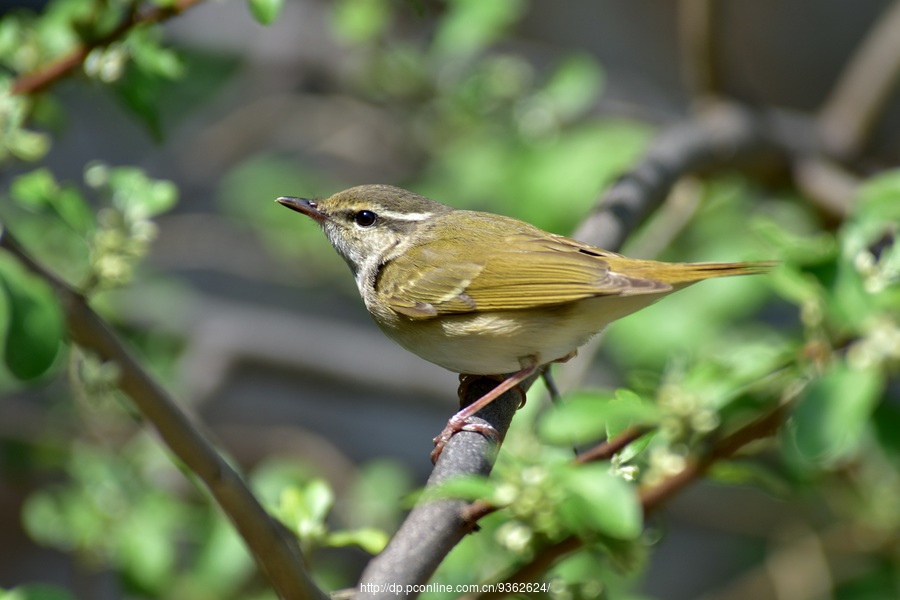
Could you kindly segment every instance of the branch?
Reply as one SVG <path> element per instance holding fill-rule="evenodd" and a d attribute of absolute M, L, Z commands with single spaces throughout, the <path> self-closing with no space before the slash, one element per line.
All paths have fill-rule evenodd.
<path fill-rule="evenodd" d="M 635 229 L 664 201 L 674 184 L 685 175 L 707 172 L 727 167 L 738 168 L 765 158 L 775 156 L 781 161 L 781 150 L 771 137 L 766 121 L 755 113 L 737 106 L 722 103 L 714 105 L 697 116 L 676 124 L 661 132 L 652 142 L 643 157 L 604 194 L 594 211 L 574 234 L 577 239 L 611 250 L 619 249 L 629 234 Z"/>
<path fill-rule="evenodd" d="M 752 422 L 720 440 L 704 455 L 692 461 L 681 471 L 656 486 L 640 491 L 640 498 L 645 517 L 649 516 L 661 507 L 665 501 L 671 498 L 688 485 L 703 476 L 708 469 L 719 460 L 729 458 L 746 445 L 756 440 L 772 436 L 778 429 L 785 416 L 786 408 L 783 404 L 763 417 Z M 525 565 L 506 578 L 505 582 L 512 583 L 533 581 L 542 573 L 551 567 L 558 558 L 582 548 L 584 541 L 575 536 L 570 536 L 541 550 Z M 485 593 L 476 597 L 480 600 L 500 597 L 504 594 Z"/>
<path fill-rule="evenodd" d="M 49 88 L 78 68 L 93 50 L 110 45 L 138 26 L 155 24 L 179 15 L 204 0 L 176 0 L 167 6 L 153 5 L 143 10 L 130 10 L 120 23 L 108 33 L 94 40 L 81 43 L 67 54 L 45 65 L 30 73 L 16 77 L 11 88 L 11 94 L 36 94 Z"/>
<path fill-rule="evenodd" d="M 191 421 L 170 396 L 137 362 L 107 325 L 90 307 L 84 297 L 31 258 L 7 230 L 0 230 L 0 247 L 16 259 L 32 273 L 50 284 L 62 307 L 71 339 L 75 343 L 94 352 L 103 360 L 116 364 L 120 372 L 118 387 L 131 398 L 141 413 L 156 429 L 167 446 L 205 485 L 240 533 L 257 563 L 281 598 L 289 599 L 326 598 L 307 575 L 296 537 L 267 513 L 232 466 L 216 451 L 201 431 L 199 425 Z"/>
<path fill-rule="evenodd" d="M 900 0 L 895 0 L 877 20 L 873 27 L 845 68 L 834 88 L 819 112 L 818 124 L 823 143 L 828 153 L 839 159 L 854 158 L 863 149 L 874 124 L 881 114 L 900 78 Z"/>
<path fill-rule="evenodd" d="M 603 442 L 591 449 L 578 455 L 573 462 L 583 464 L 590 462 L 609 459 L 628 445 L 650 431 L 650 428 L 638 427 L 630 427 L 614 438 Z M 473 531 L 478 520 L 502 508 L 483 500 L 479 500 L 471 503 L 463 509 L 461 515 L 464 521 L 469 524 L 469 529 Z"/>
<path fill-rule="evenodd" d="M 425 583 L 450 550 L 468 533 L 474 529 L 474 522 L 466 518 L 467 501 L 450 499 L 418 504 L 411 511 L 384 551 L 370 561 L 360 579 L 358 598 L 396 598 L 397 594 L 383 589 L 384 584 L 408 585 Z M 479 433 L 462 431 L 453 436 L 446 445 L 425 487 L 431 488 L 459 475 L 488 475 L 492 469 L 498 446 Z M 490 424 L 504 437 L 521 398 L 519 393 L 513 389 L 499 397 L 476 415 L 476 420 Z M 475 401 L 499 383 L 488 379 L 475 379 L 466 386 L 468 401 Z"/>
<path fill-rule="evenodd" d="M 712 97 L 720 93 L 718 53 L 716 52 L 714 34 L 718 29 L 715 22 L 719 5 L 713 0 L 679 0 L 678 5 L 678 21 L 682 76 L 687 87 L 696 98 L 700 99 Z"/>

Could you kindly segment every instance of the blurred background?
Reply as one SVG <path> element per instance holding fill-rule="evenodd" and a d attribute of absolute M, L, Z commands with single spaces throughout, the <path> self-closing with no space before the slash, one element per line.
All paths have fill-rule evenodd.
<path fill-rule="evenodd" d="M 18 158 L 3 165 L 1 216 L 30 251 L 72 283 L 103 272 L 92 303 L 135 346 L 137 354 L 246 472 L 266 499 L 283 507 L 285 481 L 310 498 L 326 480 L 336 503 L 327 520 L 333 529 L 381 528 L 389 533 L 400 523 L 406 495 L 428 477 L 431 440 L 456 408 L 456 377 L 395 347 L 369 320 L 349 272 L 313 223 L 273 203 L 278 195 L 326 196 L 356 184 L 388 182 L 455 206 L 509 214 L 558 233 L 571 233 L 610 184 L 636 161 L 662 128 L 691 116 L 709 98 L 685 64 L 685 2 L 600 0 L 393 1 L 387 0 L 288 0 L 269 26 L 242 1 L 200 2 L 182 14 L 89 56 L 84 71 L 61 81 L 36 106 L 37 130 L 53 142 L 36 164 Z M 46 371 L 28 381 L 0 372 L 0 589 L 36 582 L 60 586 L 77 598 L 269 598 L 235 536 L 190 477 L 186 479 L 110 384 L 114 377 L 88 355 L 61 351 Z M 641 550 L 581 568 L 606 582 L 585 579 L 571 596 L 685 599 L 887 598 L 899 590 L 896 456 L 862 441 L 833 461 L 809 466 L 770 453 L 730 484 L 700 483 L 679 496 L 649 523 Z M 651 398 L 691 381 L 716 382 L 723 364 L 743 366 L 750 382 L 783 357 L 811 351 L 807 300 L 761 277 L 704 284 L 611 327 L 596 355 L 586 357 L 583 380 L 561 379 L 564 390 L 630 387 Z M 821 109 L 853 54 L 896 3 L 885 0 L 745 1 L 715 3 L 712 54 L 716 95 L 804 119 Z M 736 171 L 681 183 L 663 211 L 627 243 L 625 254 L 674 260 L 786 259 L 776 240 L 790 239 L 813 265 L 836 264 L 841 219 L 810 202 L 781 169 L 762 175 Z M 52 3 L 3 3 L 0 48 L 8 73 L 30 72 L 57 39 L 63 51 L 80 23 L 109 3 L 71 0 Z M 900 157 L 900 105 L 894 93 L 861 150 L 843 165 L 861 181 L 890 169 Z M 29 198 L 39 184 L 79 194 L 97 214 L 90 237 L 50 222 Z M 317 550 L 310 562 L 325 587 L 353 585 L 368 554 L 355 548 Z M 173 205 L 152 219 L 112 222 L 122 178 Z M 886 350 L 879 425 L 880 441 L 897 434 L 896 348 Z M 460 548 L 440 577 L 456 583 L 477 549 Z M 519 425 L 523 438 L 546 404 L 537 386 Z M 105 256 L 95 231 L 117 232 L 125 239 Z M 876 536 L 860 537 L 857 519 L 877 513 Z M 878 464 L 865 476 L 854 470 L 861 455 Z M 876 507 L 859 504 L 868 490 Z M 6 355 L 24 351 L 7 342 Z M 482 539 L 497 532 L 487 523 Z"/>

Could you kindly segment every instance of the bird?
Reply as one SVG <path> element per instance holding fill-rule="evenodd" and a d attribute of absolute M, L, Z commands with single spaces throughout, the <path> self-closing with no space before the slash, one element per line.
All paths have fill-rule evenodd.
<path fill-rule="evenodd" d="M 491 426 L 471 421 L 474 414 L 548 364 L 568 360 L 585 343 L 612 322 L 644 308 L 674 292 L 709 278 L 765 273 L 775 264 L 765 261 L 676 263 L 630 258 L 540 228 L 512 217 L 480 211 L 458 209 L 404 189 L 380 183 L 353 187 L 326 198 L 277 197 L 276 202 L 315 221 L 350 268 L 365 306 L 379 328 L 392 340 L 423 359 L 460 374 L 461 380 L 468 376 L 491 376 L 502 381 L 497 387 L 451 417 L 446 427 L 434 440 L 434 462 L 451 436 L 462 429 L 500 438 Z"/>

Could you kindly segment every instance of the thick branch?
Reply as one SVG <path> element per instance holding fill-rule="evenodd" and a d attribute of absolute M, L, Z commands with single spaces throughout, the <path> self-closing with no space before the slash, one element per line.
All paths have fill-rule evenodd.
<path fill-rule="evenodd" d="M 410 513 L 385 550 L 371 561 L 361 576 L 358 598 L 396 598 L 398 594 L 382 589 L 383 584 L 419 584 L 427 582 L 444 557 L 474 527 L 474 522 L 467 519 L 465 513 L 468 502 L 461 500 L 441 500 L 417 505 Z M 493 466 L 498 446 L 479 433 L 462 431 L 453 436 L 446 445 L 426 485 L 429 489 L 459 475 L 488 475 Z M 477 420 L 491 425 L 504 437 L 521 398 L 514 388 L 477 413 Z M 499 383 L 488 379 L 477 379 L 467 386 L 467 399 L 478 399 Z"/>
<path fill-rule="evenodd" d="M 204 0 L 177 0 L 165 6 L 153 5 L 143 10 L 131 10 L 116 27 L 100 38 L 79 45 L 67 54 L 41 67 L 35 71 L 21 76 L 15 79 L 11 88 L 11 94 L 34 94 L 44 91 L 70 74 L 82 64 L 92 50 L 107 46 L 120 39 L 136 26 L 156 24 L 180 14 Z"/>
<path fill-rule="evenodd" d="M 236 471 L 214 448 L 201 431 L 199 425 L 191 421 L 181 410 L 166 390 L 145 371 L 106 324 L 90 307 L 84 297 L 31 258 L 6 230 L 0 232 L 0 246 L 30 271 L 50 284 L 62 305 L 71 341 L 94 352 L 103 360 L 116 364 L 120 372 L 118 387 L 132 399 L 141 413 L 155 428 L 168 447 L 205 485 L 240 533 L 257 562 L 281 598 L 289 599 L 326 598 L 307 575 L 296 538 L 265 511 Z"/>

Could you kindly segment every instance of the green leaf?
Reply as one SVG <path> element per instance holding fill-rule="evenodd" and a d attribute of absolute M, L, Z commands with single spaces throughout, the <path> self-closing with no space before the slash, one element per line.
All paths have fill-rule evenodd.
<path fill-rule="evenodd" d="M 854 369 L 844 363 L 835 363 L 829 371 L 808 385 L 792 417 L 791 430 L 796 447 L 802 457 L 812 462 L 827 466 L 833 465 L 848 457 L 856 450 L 871 415 L 880 398 L 884 383 L 881 373 L 874 369 Z"/>
<path fill-rule="evenodd" d="M 283 0 L 248 0 L 248 6 L 251 13 L 255 20 L 262 25 L 269 25 L 275 21 L 280 13 L 283 5 Z"/>
<path fill-rule="evenodd" d="M 71 595 L 67 590 L 48 584 L 33 583 L 20 586 L 6 592 L 0 589 L 0 600 L 75 600 L 75 596 Z"/>
<path fill-rule="evenodd" d="M 585 55 L 577 55 L 568 58 L 558 67 L 551 78 L 539 94 L 540 99 L 548 104 L 560 119 L 571 119 L 582 114 L 593 105 L 601 90 L 603 73 L 599 66 L 592 57 Z"/>
<path fill-rule="evenodd" d="M 59 187 L 52 173 L 49 169 L 42 167 L 29 172 L 14 179 L 10 188 L 11 197 L 23 206 L 36 209 L 49 205 L 59 191 Z"/>
<path fill-rule="evenodd" d="M 373 41 L 381 35 L 390 23 L 391 14 L 389 5 L 382 0 L 344 0 L 335 4 L 333 18 L 335 33 L 341 38 L 352 43 L 365 43 Z"/>
<path fill-rule="evenodd" d="M 133 167 L 116 167 L 108 170 L 108 184 L 113 193 L 113 204 L 133 220 L 148 219 L 170 210 L 177 203 L 178 193 L 177 186 L 169 180 L 155 180 L 148 177 L 141 169 Z"/>
<path fill-rule="evenodd" d="M 643 520 L 642 511 L 635 488 L 620 478 L 609 473 L 606 464 L 590 464 L 568 468 L 561 474 L 560 483 L 564 492 L 564 498 L 559 508 L 561 518 L 576 535 L 599 534 L 622 540 L 636 539 L 641 533 Z"/>
<path fill-rule="evenodd" d="M 495 480 L 479 475 L 455 477 L 423 491 L 419 500 L 427 502 L 444 499 L 454 499 L 473 500 L 486 499 L 492 497 L 498 486 Z"/>
<path fill-rule="evenodd" d="M 609 431 L 619 432 L 631 425 L 650 424 L 657 422 L 660 417 L 660 411 L 655 405 L 641 401 L 639 397 L 630 392 L 624 392 L 620 397 L 598 392 L 582 392 L 566 396 L 559 406 L 548 412 L 539 422 L 538 431 L 542 439 L 552 444 L 579 444 L 605 437 Z"/>
<path fill-rule="evenodd" d="M 439 54 L 451 56 L 467 56 L 477 53 L 496 41 L 520 16 L 527 6 L 520 0 L 493 0 L 489 2 L 482 0 L 455 0 L 449 3 L 449 10 L 442 20 L 434 41 L 434 50 Z"/>
<path fill-rule="evenodd" d="M 55 211 L 65 223 L 78 233 L 85 234 L 92 228 L 94 222 L 93 214 L 80 193 L 73 187 L 60 187 L 51 171 L 46 168 L 39 168 L 14 179 L 10 189 L 10 196 L 20 204 L 33 209 L 41 209 L 48 207 Z"/>
<path fill-rule="evenodd" d="M 30 380 L 42 375 L 52 366 L 59 351 L 64 332 L 64 324 L 62 312 L 49 286 L 37 278 L 24 273 L 20 267 L 8 259 L 0 261 L 0 285 L 6 293 L 9 322 L 4 347 L 4 359 L 11 373 L 20 380 Z"/>
<path fill-rule="evenodd" d="M 326 545 L 333 547 L 341 547 L 351 545 L 355 545 L 360 547 L 370 554 L 377 554 L 382 551 L 387 544 L 389 537 L 385 532 L 374 528 L 361 528 L 359 529 L 333 532 L 326 537 Z"/>

